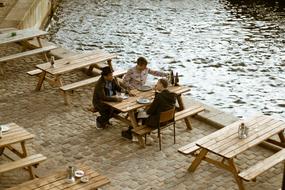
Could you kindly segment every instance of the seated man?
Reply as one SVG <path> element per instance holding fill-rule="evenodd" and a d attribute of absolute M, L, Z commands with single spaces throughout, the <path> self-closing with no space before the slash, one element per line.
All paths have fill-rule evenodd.
<path fill-rule="evenodd" d="M 137 65 L 134 67 L 128 70 L 124 77 L 123 76 L 123 81 L 124 85 L 130 89 L 137 89 L 144 85 L 145 85 L 147 78 L 148 73 L 155 76 L 165 77 L 168 76 L 168 73 L 165 73 L 157 71 L 151 70 L 151 69 L 147 67 L 148 62 L 147 61 L 144 57 L 139 57 L 137 60 Z"/>
<path fill-rule="evenodd" d="M 116 96 L 116 92 L 121 92 L 122 88 L 121 87 L 113 76 L 113 72 L 111 71 L 110 67 L 104 67 L 102 70 L 100 79 L 97 81 L 95 87 L 93 97 L 93 105 L 95 109 L 99 111 L 100 115 L 100 116 L 96 118 L 96 127 L 99 128 L 104 128 L 109 126 L 109 120 L 112 116 L 114 110 L 110 107 L 107 105 L 103 103 L 103 101 L 120 102 L 123 100 L 121 97 Z"/>
<path fill-rule="evenodd" d="M 168 87 L 168 82 L 166 79 L 160 78 L 162 79 L 159 79 L 155 87 L 155 91 L 159 91 L 155 93 L 155 97 L 153 101 L 148 107 L 146 110 L 147 115 L 148 115 L 146 119 L 143 120 L 143 124 L 153 128 L 157 128 L 159 123 L 160 115 L 161 112 L 166 111 L 174 107 L 176 102 L 176 94 L 169 92 Z M 122 136 L 129 139 L 132 139 L 132 131 L 131 133 L 132 128 L 130 125 L 128 130 L 122 132 Z"/>
<path fill-rule="evenodd" d="M 168 87 L 168 82 L 166 79 L 160 78 L 162 79 L 159 79 L 155 87 L 155 88 L 158 92 L 155 93 L 155 97 L 153 101 L 149 107 L 146 111 L 146 112 L 149 116 L 145 121 L 145 125 L 146 125 L 153 128 L 157 128 L 159 123 L 160 113 L 165 111 L 169 110 L 175 106 L 176 100 L 176 94 L 169 92 Z"/>

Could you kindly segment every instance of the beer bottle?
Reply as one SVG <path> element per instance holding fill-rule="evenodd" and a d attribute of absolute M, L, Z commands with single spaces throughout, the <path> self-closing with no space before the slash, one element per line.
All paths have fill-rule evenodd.
<path fill-rule="evenodd" d="M 177 71 L 175 77 L 174 82 L 174 86 L 178 86 L 179 84 L 178 85 L 179 81 L 179 78 L 178 73 Z"/>

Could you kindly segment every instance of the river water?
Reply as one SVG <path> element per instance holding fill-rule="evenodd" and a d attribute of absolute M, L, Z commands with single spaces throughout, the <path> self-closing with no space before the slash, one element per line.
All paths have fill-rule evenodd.
<path fill-rule="evenodd" d="M 190 96 L 203 102 L 239 116 L 249 116 L 261 112 L 272 115 L 285 116 L 285 74 L 284 70 L 285 64 L 285 8 L 283 1 L 261 0 L 246 0 L 245 2 L 238 0 L 148 0 L 141 1 L 137 0 L 114 0 L 110 1 L 88 0 L 63 0 L 52 21 L 49 29 L 52 34 L 50 40 L 64 47 L 80 52 L 99 48 L 118 54 L 118 59 L 114 61 L 114 67 L 126 69 L 133 66 L 137 57 L 144 56 L 149 60 L 151 68 L 165 71 L 172 69 L 180 74 L 180 83 L 193 87 Z"/>

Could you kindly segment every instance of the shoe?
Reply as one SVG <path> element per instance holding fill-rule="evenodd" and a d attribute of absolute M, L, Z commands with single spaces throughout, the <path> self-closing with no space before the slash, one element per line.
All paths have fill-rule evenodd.
<path fill-rule="evenodd" d="M 100 130 L 104 129 L 104 126 L 101 124 L 100 123 L 96 118 L 96 127 L 95 125 L 96 129 Z"/>
<path fill-rule="evenodd" d="M 128 130 L 123 131 L 121 133 L 122 137 L 126 138 L 130 140 L 132 140 L 132 133 Z"/>

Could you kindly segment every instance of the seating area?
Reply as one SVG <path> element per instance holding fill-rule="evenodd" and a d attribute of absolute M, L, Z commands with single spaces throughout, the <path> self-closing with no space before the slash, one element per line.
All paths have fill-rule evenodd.
<path fill-rule="evenodd" d="M 147 108 L 151 103 L 141 103 L 137 101 L 142 97 L 153 101 L 156 91 L 151 88 L 145 91 L 136 89 L 121 102 L 103 102 L 115 111 L 110 122 L 113 126 L 102 130 L 97 128 L 96 118 L 101 114 L 96 111 L 92 112 L 86 112 L 85 107 L 91 104 L 95 84 L 101 76 L 102 68 L 108 66 L 113 69 L 112 61 L 117 56 L 102 50 L 78 53 L 55 60 L 54 66 L 50 61 L 50 51 L 56 49 L 56 45 L 50 45 L 12 55 L 8 55 L 0 58 L 0 62 L 7 62 L 16 59 L 21 62 L 22 57 L 44 54 L 43 62 L 27 67 L 31 71 L 19 73 L 19 81 L 24 87 L 16 89 L 13 83 L 6 83 L 0 102 L 4 111 L 0 114 L 1 122 L 0 126 L 9 124 L 9 129 L 3 132 L 0 142 L 0 188 L 19 189 L 96 189 L 100 188 L 113 189 L 149 189 L 156 188 L 160 189 L 183 188 L 188 186 L 194 189 L 208 189 L 211 184 L 218 183 L 216 187 L 222 189 L 227 186 L 237 189 L 258 189 L 262 185 L 275 181 L 273 176 L 282 173 L 280 166 L 285 161 L 284 142 L 284 136 L 285 124 L 283 120 L 273 116 L 259 115 L 245 119 L 234 118 L 227 118 L 228 115 L 191 98 L 189 94 L 191 87 L 184 85 L 170 85 L 167 89 L 177 97 L 176 108 L 160 113 L 160 119 L 158 129 L 154 129 L 146 125 L 140 125 L 136 117 L 137 110 Z M 67 183 L 67 166 L 74 166 L 74 172 L 82 170 L 87 177 L 87 182 L 76 176 L 73 183 Z M 132 134 L 137 137 L 138 142 L 125 139 L 121 137 L 122 128 L 133 127 Z M 204 120 L 220 120 L 225 127 L 218 130 Z M 248 136 L 241 139 L 238 132 L 242 122 L 248 129 Z M 279 150 L 275 153 L 258 146 L 265 142 Z M 118 69 L 113 72 L 113 77 L 123 77 L 128 71 Z M 159 149 L 154 142 L 146 149 L 148 135 L 159 144 Z M 84 87 L 84 92 L 80 91 L 71 100 L 70 95 L 77 89 Z M 65 104 L 73 106 L 64 106 L 58 99 L 59 94 L 63 95 Z M 32 85 L 33 80 L 37 80 L 36 93 Z M 41 89 L 45 81 L 52 85 Z M 21 124 L 8 123 L 12 118 Z M 27 36 L 24 41 L 33 37 Z M 266 181 L 264 176 L 270 176 Z M 14 68 L 21 68 L 17 64 Z M 32 180 L 27 179 L 27 174 Z M 69 83 L 65 83 L 65 77 Z"/>

